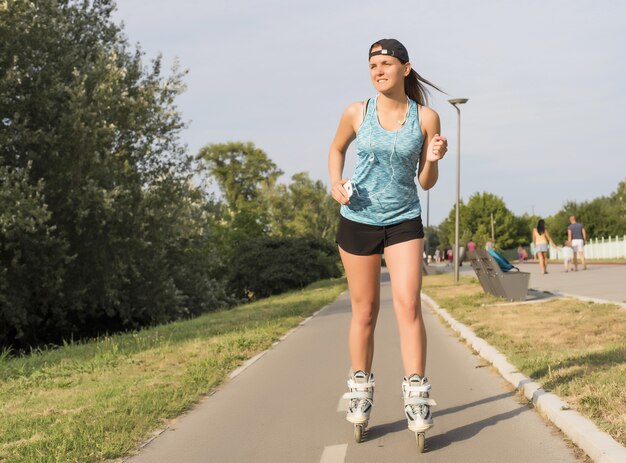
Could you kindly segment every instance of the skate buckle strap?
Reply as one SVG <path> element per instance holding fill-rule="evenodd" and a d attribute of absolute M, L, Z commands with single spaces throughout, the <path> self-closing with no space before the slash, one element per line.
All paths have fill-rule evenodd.
<path fill-rule="evenodd" d="M 408 397 L 404 398 L 404 405 L 418 405 L 437 406 L 436 401 L 430 398 L 424 397 Z"/>
<path fill-rule="evenodd" d="M 428 392 L 432 389 L 432 387 L 430 383 L 425 384 L 417 386 L 414 386 L 407 384 L 404 385 L 404 391 L 407 392 L 415 392 L 419 393 Z"/>
<path fill-rule="evenodd" d="M 352 389 L 373 388 L 375 385 L 375 381 L 373 380 L 370 381 L 365 383 L 358 383 L 356 382 L 352 379 L 348 379 L 347 384 L 348 388 Z"/>

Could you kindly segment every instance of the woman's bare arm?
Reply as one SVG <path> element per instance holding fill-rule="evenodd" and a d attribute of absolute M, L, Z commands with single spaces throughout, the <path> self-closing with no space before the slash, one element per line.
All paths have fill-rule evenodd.
<path fill-rule="evenodd" d="M 440 129 L 440 120 L 438 114 L 433 110 L 427 107 L 422 107 L 421 115 L 422 119 L 422 130 L 424 138 L 424 142 L 418 170 L 418 180 L 423 189 L 427 190 L 431 188 L 436 184 L 438 177 L 438 161 L 443 158 L 447 150 L 447 139 L 439 135 Z"/>
<path fill-rule="evenodd" d="M 362 103 L 353 103 L 346 108 L 341 117 L 336 134 L 331 144 L 328 159 L 328 165 L 331 187 L 331 194 L 333 198 L 341 204 L 348 204 L 349 200 L 348 196 L 343 187 L 347 179 L 342 178 L 346 152 L 350 144 L 356 138 L 356 123 L 360 124 L 362 117 Z"/>

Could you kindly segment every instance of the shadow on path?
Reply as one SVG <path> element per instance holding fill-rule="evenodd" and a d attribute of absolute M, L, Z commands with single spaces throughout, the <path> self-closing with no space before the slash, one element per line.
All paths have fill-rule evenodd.
<path fill-rule="evenodd" d="M 493 426 L 502 421 L 510 419 L 523 413 L 531 410 L 524 405 L 510 411 L 503 413 L 472 423 L 450 430 L 444 434 L 440 434 L 428 437 L 426 441 L 428 450 L 436 450 L 444 448 L 453 443 L 470 439 L 487 427 Z"/>
<path fill-rule="evenodd" d="M 392 434 L 398 432 L 403 432 L 407 430 L 407 419 L 403 419 L 395 422 L 382 424 L 371 427 L 367 429 L 367 439 L 377 439 L 389 434 Z"/>
<path fill-rule="evenodd" d="M 438 417 L 457 412 L 473 407 L 503 399 L 514 397 L 514 393 L 506 392 L 501 394 L 490 397 L 485 398 L 474 402 L 448 408 L 438 411 L 435 409 L 433 413 L 435 419 Z"/>
<path fill-rule="evenodd" d="M 494 425 L 501 421 L 512 418 L 524 412 L 531 410 L 526 406 L 521 406 L 508 412 L 500 414 L 450 430 L 447 433 L 430 436 L 427 432 L 427 445 L 428 449 L 433 450 L 444 448 L 452 443 L 469 439 L 476 435 L 483 429 Z M 405 418 L 397 421 L 378 425 L 368 428 L 367 433 L 367 440 L 380 438 L 388 434 L 407 431 L 407 422 Z M 496 401 L 513 397 L 515 395 L 507 392 L 470 403 L 448 408 L 435 413 L 434 418 L 436 423 L 437 418 L 444 415 L 456 413 L 467 409 L 473 407 Z"/>

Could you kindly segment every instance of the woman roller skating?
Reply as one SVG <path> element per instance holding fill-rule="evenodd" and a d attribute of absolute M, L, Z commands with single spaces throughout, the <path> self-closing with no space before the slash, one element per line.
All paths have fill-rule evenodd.
<path fill-rule="evenodd" d="M 380 279 L 381 257 L 383 253 L 390 276 L 394 308 L 398 325 L 405 377 L 399 381 L 404 397 L 404 407 L 409 429 L 416 433 L 420 452 L 424 447 L 424 432 L 433 425 L 430 394 L 431 386 L 425 375 L 426 353 L 426 334 L 421 312 L 420 291 L 424 232 L 420 215 L 421 209 L 414 179 L 416 175 L 422 188 L 428 190 L 434 186 L 438 177 L 438 162 L 447 152 L 447 140 L 440 135 L 440 122 L 436 112 L 425 106 L 425 84 L 434 86 L 419 76 L 412 68 L 406 48 L 396 39 L 381 39 L 369 48 L 370 76 L 377 95 L 365 101 L 350 104 L 343 113 L 329 153 L 329 169 L 333 198 L 342 205 L 337 241 L 349 285 L 352 309 L 349 339 L 351 371 L 345 396 L 349 401 L 346 419 L 355 425 L 355 439 L 360 443 L 369 420 L 374 398 L 374 378 L 372 371 L 374 348 L 374 332 L 380 304 Z M 342 177 L 347 147 L 356 139 L 357 145 L 357 162 L 353 177 L 349 179 Z"/>

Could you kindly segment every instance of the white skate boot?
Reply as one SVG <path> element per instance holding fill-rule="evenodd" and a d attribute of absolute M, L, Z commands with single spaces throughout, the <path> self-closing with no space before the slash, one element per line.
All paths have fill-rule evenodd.
<path fill-rule="evenodd" d="M 436 405 L 435 401 L 429 398 L 429 393 L 431 385 L 427 378 L 414 373 L 409 377 L 404 379 L 402 386 L 405 413 L 407 417 L 408 425 L 409 430 L 415 432 L 418 446 L 420 453 L 424 451 L 425 439 L 425 432 L 433 426 L 432 413 L 430 407 Z"/>
<path fill-rule="evenodd" d="M 373 398 L 375 382 L 373 374 L 359 370 L 351 375 L 347 382 L 347 385 L 350 391 L 343 395 L 343 399 L 350 399 L 346 416 L 346 420 L 354 424 L 354 433 L 356 442 L 359 443 L 362 441 L 366 427 L 367 427 L 373 403 Z"/>

